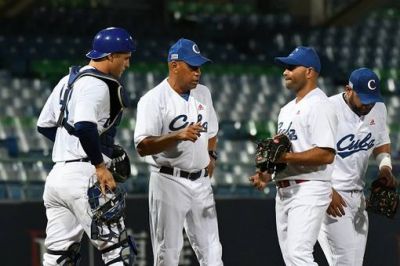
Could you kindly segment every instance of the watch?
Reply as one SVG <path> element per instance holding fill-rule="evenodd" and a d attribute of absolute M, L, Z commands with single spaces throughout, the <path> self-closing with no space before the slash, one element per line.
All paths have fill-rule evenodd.
<path fill-rule="evenodd" d="M 219 159 L 218 158 L 217 152 L 214 150 L 210 150 L 208 151 L 209 155 L 210 156 L 215 160 Z"/>

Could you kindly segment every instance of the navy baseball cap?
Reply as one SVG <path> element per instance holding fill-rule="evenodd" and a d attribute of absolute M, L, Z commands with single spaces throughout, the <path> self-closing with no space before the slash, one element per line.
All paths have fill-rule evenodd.
<path fill-rule="evenodd" d="M 369 104 L 379 102 L 384 102 L 380 92 L 380 81 L 377 75 L 371 70 L 367 68 L 360 68 L 355 70 L 351 74 L 349 78 L 349 86 L 356 92 L 360 99 L 363 104 Z"/>
<path fill-rule="evenodd" d="M 275 57 L 274 62 L 282 66 L 286 66 L 290 65 L 293 66 L 297 66 L 312 67 L 316 72 L 320 73 L 321 69 L 321 65 L 319 57 L 314 48 L 310 47 L 308 47 L 300 46 L 296 48 L 286 57 Z"/>
<path fill-rule="evenodd" d="M 210 62 L 211 60 L 201 55 L 198 47 L 197 44 L 192 41 L 187 39 L 181 38 L 174 44 L 173 44 L 169 50 L 168 57 L 168 62 L 175 61 L 183 61 L 192 66 L 193 66 L 197 67 L 202 65 L 207 62 Z"/>

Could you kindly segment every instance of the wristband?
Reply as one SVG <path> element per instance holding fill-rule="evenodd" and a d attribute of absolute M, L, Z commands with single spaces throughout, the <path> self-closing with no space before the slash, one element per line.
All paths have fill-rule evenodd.
<path fill-rule="evenodd" d="M 218 158 L 217 152 L 213 150 L 210 150 L 208 151 L 209 155 L 210 156 L 215 160 L 219 159 Z"/>
<path fill-rule="evenodd" d="M 376 160 L 378 164 L 379 168 L 379 171 L 383 166 L 387 166 L 391 169 L 392 169 L 391 158 L 390 154 L 388 153 L 382 152 L 384 153 L 381 153 L 376 156 Z"/>

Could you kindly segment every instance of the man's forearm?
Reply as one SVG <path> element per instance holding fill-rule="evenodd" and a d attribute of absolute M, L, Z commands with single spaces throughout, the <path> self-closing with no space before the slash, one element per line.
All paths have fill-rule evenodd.
<path fill-rule="evenodd" d="M 302 165 L 315 166 L 329 164 L 333 162 L 334 160 L 335 155 L 334 150 L 326 148 L 315 148 L 302 152 L 298 152 L 288 153 L 284 154 L 282 158 L 278 162 L 283 162 L 291 164 Z"/>
<path fill-rule="evenodd" d="M 169 149 L 177 145 L 178 141 L 179 141 L 178 137 L 176 133 L 171 133 L 166 135 L 160 136 L 153 136 L 147 137 L 140 142 L 137 147 L 137 150 L 140 155 L 143 156 L 156 154 Z"/>
<path fill-rule="evenodd" d="M 216 151 L 217 143 L 217 136 L 213 137 L 208 140 L 208 150 Z"/>

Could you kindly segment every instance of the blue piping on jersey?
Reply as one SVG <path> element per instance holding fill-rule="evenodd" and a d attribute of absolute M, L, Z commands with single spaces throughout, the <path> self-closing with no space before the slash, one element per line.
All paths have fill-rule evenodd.
<path fill-rule="evenodd" d="M 189 92 L 180 94 L 181 97 L 187 101 L 189 100 L 190 92 L 189 90 Z"/>

